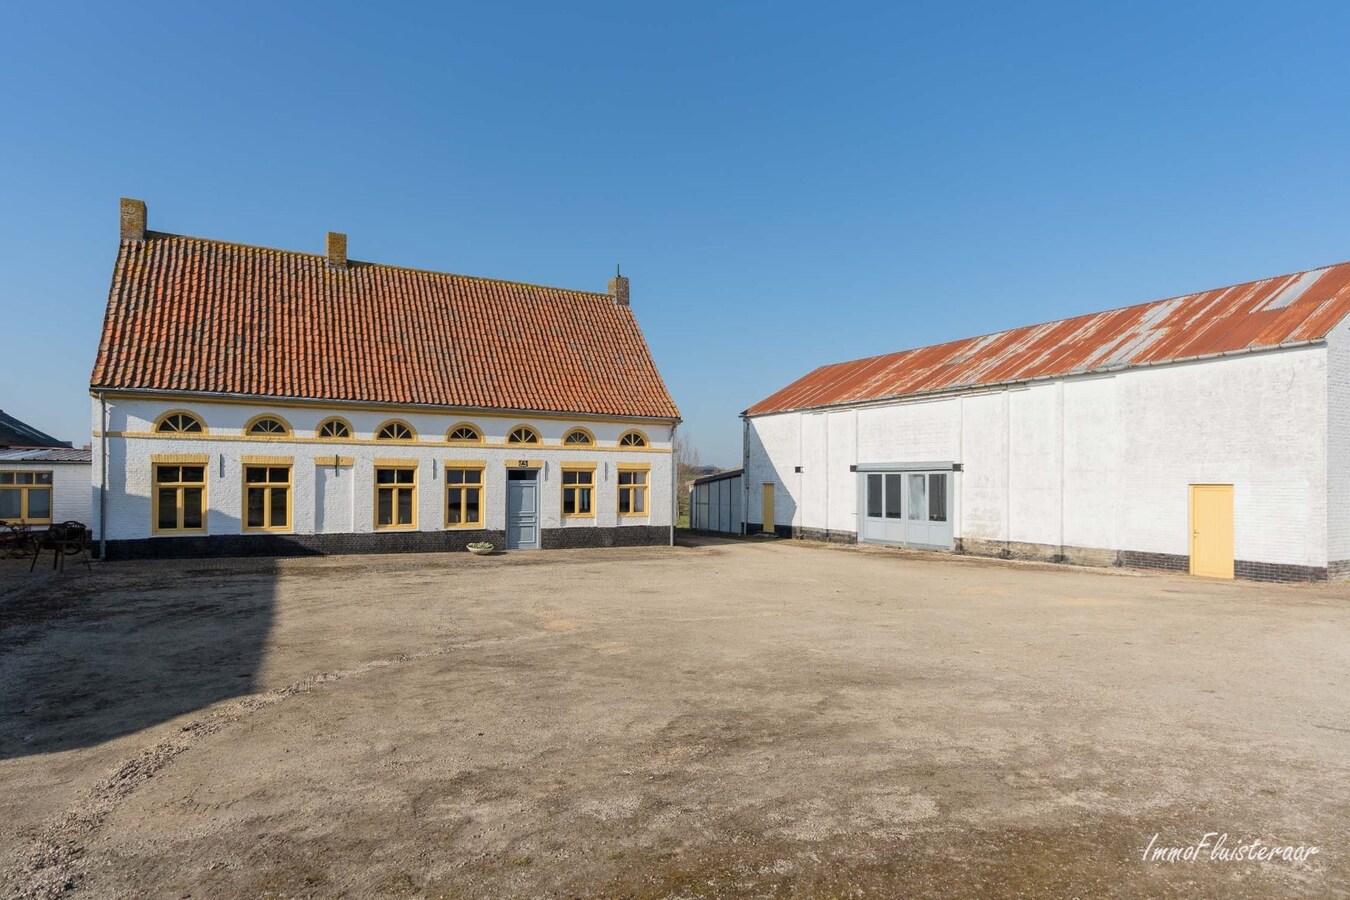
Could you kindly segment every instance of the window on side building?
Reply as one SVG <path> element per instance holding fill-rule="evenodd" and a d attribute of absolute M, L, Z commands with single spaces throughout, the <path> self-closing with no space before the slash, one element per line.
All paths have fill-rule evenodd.
<path fill-rule="evenodd" d="M 52 495 L 53 473 L 29 471 L 0 472 L 0 521 L 13 524 L 50 524 L 52 520 Z"/>

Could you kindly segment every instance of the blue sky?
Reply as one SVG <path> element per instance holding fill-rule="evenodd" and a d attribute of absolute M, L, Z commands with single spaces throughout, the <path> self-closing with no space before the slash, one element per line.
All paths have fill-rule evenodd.
<path fill-rule="evenodd" d="M 4 313 L 0 331 L 0 408 L 78 444 L 89 439 L 87 384 L 116 246 L 118 196 L 146 199 L 153 229 L 319 252 L 325 230 L 347 231 L 354 258 L 601 291 L 616 261 L 632 279 L 633 306 L 705 462 L 739 462 L 740 410 L 818 365 L 1350 259 L 1350 68 L 1344 45 L 1350 14 L 1343 6 L 1139 4 L 482 4 L 171 4 L 12 5 L 0 60 L 0 267 Z"/>

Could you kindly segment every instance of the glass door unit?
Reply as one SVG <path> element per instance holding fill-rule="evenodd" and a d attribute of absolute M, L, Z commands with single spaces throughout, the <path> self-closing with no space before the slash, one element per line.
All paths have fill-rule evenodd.
<path fill-rule="evenodd" d="M 951 510 L 951 481 L 953 473 L 951 467 L 938 471 L 868 471 L 859 473 L 861 502 L 859 537 L 862 541 L 910 546 L 950 549 L 954 546 Z"/>

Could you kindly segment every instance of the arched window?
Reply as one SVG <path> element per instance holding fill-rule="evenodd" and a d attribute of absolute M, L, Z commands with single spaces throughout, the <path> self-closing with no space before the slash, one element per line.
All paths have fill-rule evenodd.
<path fill-rule="evenodd" d="M 641 432 L 635 431 L 630 431 L 623 434 L 619 441 L 619 446 L 624 447 L 645 447 L 649 445 L 646 438 Z"/>
<path fill-rule="evenodd" d="M 579 446 L 594 444 L 594 439 L 592 434 L 585 429 L 580 428 L 576 428 L 567 433 L 563 442 L 566 445 Z"/>
<path fill-rule="evenodd" d="M 376 439 L 383 441 L 410 441 L 415 439 L 415 434 L 408 424 L 399 420 L 392 420 L 383 424 L 377 431 Z"/>
<path fill-rule="evenodd" d="M 156 434 L 200 434 L 205 430 L 201 422 L 195 415 L 185 412 L 171 412 L 160 418 L 155 427 Z"/>
<path fill-rule="evenodd" d="M 276 416 L 264 415 L 251 420 L 245 428 L 245 434 L 252 436 L 282 436 L 290 433 L 289 426 L 282 420 Z"/>
<path fill-rule="evenodd" d="M 447 434 L 447 441 L 453 443 L 481 443 L 482 439 L 482 435 L 479 429 L 474 425 L 467 423 L 461 423 L 451 428 Z"/>
<path fill-rule="evenodd" d="M 324 420 L 318 428 L 317 433 L 320 438 L 342 439 L 351 437 L 351 427 L 344 419 L 334 417 Z"/>
<path fill-rule="evenodd" d="M 528 426 L 518 426 L 511 431 L 508 436 L 508 444 L 538 444 L 540 441 L 538 433 L 532 428 Z"/>

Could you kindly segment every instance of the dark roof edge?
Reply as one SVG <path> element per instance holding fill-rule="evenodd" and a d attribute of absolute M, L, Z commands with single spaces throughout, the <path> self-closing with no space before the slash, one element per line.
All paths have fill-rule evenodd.
<path fill-rule="evenodd" d="M 712 474 L 695 479 L 692 483 L 694 486 L 742 476 L 744 472 L 743 468 L 736 468 Z"/>

